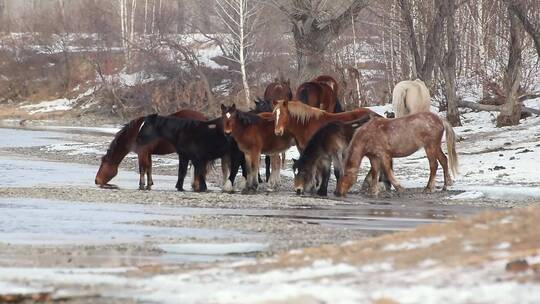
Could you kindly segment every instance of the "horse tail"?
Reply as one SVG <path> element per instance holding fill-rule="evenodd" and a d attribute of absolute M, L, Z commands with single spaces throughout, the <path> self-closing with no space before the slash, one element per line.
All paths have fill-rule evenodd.
<path fill-rule="evenodd" d="M 449 166 L 453 173 L 454 177 L 458 174 L 458 159 L 457 154 L 455 148 L 456 136 L 454 131 L 452 127 L 449 122 L 445 119 L 442 119 L 446 135 L 447 149 L 448 152 Z"/>
<path fill-rule="evenodd" d="M 406 97 L 407 91 L 404 87 L 399 84 L 397 84 L 394 89 L 393 91 L 392 104 L 394 111 L 396 119 L 397 118 L 405 116 L 408 112 L 406 105 Z"/>

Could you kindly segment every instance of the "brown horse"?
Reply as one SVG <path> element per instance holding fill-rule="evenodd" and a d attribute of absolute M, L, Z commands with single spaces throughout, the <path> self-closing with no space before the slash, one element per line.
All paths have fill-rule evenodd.
<path fill-rule="evenodd" d="M 261 153 L 271 155 L 272 170 L 269 182 L 271 187 L 276 186 L 279 182 L 279 172 L 281 163 L 279 159 L 279 153 L 286 151 L 292 144 L 292 137 L 288 134 L 283 134 L 283 136 L 276 136 L 274 133 L 273 113 L 264 113 L 256 114 L 244 112 L 237 110 L 234 104 L 231 107 L 221 106 L 224 128 L 224 132 L 232 136 L 238 144 L 239 149 L 243 152 L 245 156 L 248 174 L 245 192 L 257 191 L 258 183 L 259 161 Z"/>
<path fill-rule="evenodd" d="M 159 139 L 143 146 L 137 145 L 136 140 L 139 131 L 144 120 L 144 117 L 140 117 L 131 121 L 127 124 L 116 134 L 109 147 L 106 153 L 102 158 L 100 167 L 95 178 L 95 183 L 100 186 L 106 186 L 117 174 L 120 163 L 129 152 L 135 152 L 138 156 L 139 172 L 140 176 L 139 189 L 143 190 L 146 189 L 150 190 L 153 184 L 152 175 L 152 164 L 151 155 L 165 155 L 177 152 L 175 147 L 163 140 Z M 182 110 L 170 115 L 179 118 L 185 118 L 202 121 L 206 120 L 206 117 L 200 112 L 189 110 Z M 147 183 L 145 187 L 145 174 L 147 177 Z"/>
<path fill-rule="evenodd" d="M 455 134 L 450 124 L 433 113 L 427 112 L 422 112 L 395 119 L 373 118 L 356 132 L 348 148 L 345 164 L 344 176 L 338 181 L 337 190 L 337 195 L 345 195 L 354 182 L 363 157 L 367 156 L 370 160 L 372 181 L 371 186 L 371 194 L 378 195 L 377 181 L 381 165 L 391 183 L 398 192 L 404 188 L 395 180 L 391 166 L 392 158 L 407 157 L 423 147 L 426 153 L 430 166 L 430 176 L 424 192 L 429 192 L 433 191 L 438 162 L 442 165 L 444 173 L 444 185 L 443 190 L 452 183 L 449 171 L 449 165 L 455 177 L 457 173 L 458 161 L 455 149 Z M 442 135 L 446 131 L 446 138 L 448 154 L 448 160 L 441 148 Z"/>
<path fill-rule="evenodd" d="M 338 92 L 339 88 L 338 82 L 332 77 L 328 75 L 321 75 L 312 80 L 315 82 L 323 83 L 327 85 L 332 89 L 336 96 L 338 96 Z"/>
<path fill-rule="evenodd" d="M 310 81 L 312 82 L 306 82 L 302 84 L 297 88 L 296 95 L 296 99 L 310 106 L 315 107 L 328 112 L 335 112 L 341 108 L 338 103 L 336 95 L 330 86 L 325 83 Z"/>
<path fill-rule="evenodd" d="M 264 100 L 271 102 L 275 100 L 292 100 L 293 96 L 292 91 L 290 87 L 290 80 L 282 80 L 276 79 L 266 87 L 264 94 Z"/>
<path fill-rule="evenodd" d="M 356 120 L 367 115 L 380 116 L 367 108 L 361 108 L 351 111 L 339 113 L 330 113 L 310 106 L 298 101 L 278 101 L 273 103 L 274 107 L 273 113 L 274 117 L 275 127 L 274 131 L 276 135 L 280 135 L 286 132 L 292 134 L 296 141 L 299 150 L 303 151 L 308 141 L 319 128 L 329 122 L 338 121 L 346 122 Z"/>

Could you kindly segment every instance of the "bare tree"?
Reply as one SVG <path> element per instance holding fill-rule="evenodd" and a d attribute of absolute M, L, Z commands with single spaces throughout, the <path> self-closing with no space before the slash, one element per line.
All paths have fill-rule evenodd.
<path fill-rule="evenodd" d="M 453 126 L 457 126 L 461 125 L 458 108 L 455 80 L 456 76 L 456 52 L 455 23 L 456 5 L 455 0 L 444 0 L 443 11 L 447 23 L 446 26 L 447 50 L 442 63 L 440 65 L 445 81 L 445 89 L 447 104 L 447 118 Z"/>
<path fill-rule="evenodd" d="M 518 16 L 510 6 L 508 9 L 508 16 L 510 20 L 510 39 L 508 63 L 504 78 L 504 85 L 506 93 L 506 101 L 501 110 L 500 114 L 497 119 L 497 127 L 519 124 L 519 120 L 521 116 L 521 106 L 518 100 L 518 90 L 522 76 L 522 59 L 523 37 L 523 31 L 520 25 L 520 21 Z"/>
<path fill-rule="evenodd" d="M 226 58 L 238 64 L 242 80 L 246 105 L 249 106 L 251 101 L 250 95 L 250 91 L 246 66 L 250 56 L 249 50 L 254 44 L 254 28 L 256 24 L 258 8 L 253 1 L 247 0 L 217 0 L 218 9 L 217 12 L 228 34 L 225 38 L 224 46 L 226 50 L 227 54 L 225 54 Z"/>
<path fill-rule="evenodd" d="M 521 0 L 504 0 L 508 7 L 511 12 L 516 15 L 519 20 L 523 26 L 526 32 L 530 35 L 534 42 L 535 47 L 538 55 L 540 58 L 540 24 L 538 25 L 533 24 L 532 20 L 530 20 L 534 18 L 529 17 L 527 13 L 527 9 L 525 5 L 525 1 Z"/>
<path fill-rule="evenodd" d="M 409 46 L 414 59 L 413 70 L 413 78 L 421 78 L 429 88 L 432 83 L 433 73 L 437 57 L 440 51 L 441 37 L 444 25 L 444 4 L 446 0 L 435 0 L 434 2 L 436 14 L 428 25 L 429 27 L 425 34 L 424 48 L 423 53 L 424 55 L 422 59 L 421 52 L 416 35 L 416 31 L 411 7 L 409 0 L 400 0 L 403 20 L 410 36 L 410 42 Z"/>
<path fill-rule="evenodd" d="M 368 6 L 368 0 L 356 0 L 347 5 L 340 3 L 340 7 L 346 8 L 339 13 L 333 13 L 328 9 L 326 0 L 288 0 L 286 4 L 275 0 L 271 0 L 280 10 L 286 14 L 292 26 L 292 30 L 296 51 L 298 66 L 298 76 L 301 81 L 311 79 L 320 74 L 327 46 L 347 28 L 351 23 L 351 16 L 357 16 L 364 8 Z"/>

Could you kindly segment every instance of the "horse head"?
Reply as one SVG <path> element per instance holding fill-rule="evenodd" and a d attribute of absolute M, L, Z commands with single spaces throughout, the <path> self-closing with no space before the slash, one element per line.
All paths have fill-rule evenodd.
<path fill-rule="evenodd" d="M 280 136 L 282 136 L 288 123 L 289 116 L 288 105 L 288 101 L 286 100 L 281 100 L 279 101 L 273 101 L 273 113 L 275 118 L 274 131 L 275 135 Z"/>
<path fill-rule="evenodd" d="M 301 195 L 309 191 L 313 191 L 315 186 L 314 181 L 314 175 L 313 168 L 309 169 L 301 159 L 292 159 L 293 163 L 294 183 L 294 188 L 297 195 Z"/>
<path fill-rule="evenodd" d="M 236 121 L 237 110 L 235 105 L 233 102 L 232 106 L 225 106 L 223 103 L 221 106 L 222 115 L 223 127 L 224 132 L 228 135 L 232 133 L 235 125 Z"/>
<path fill-rule="evenodd" d="M 101 158 L 101 164 L 96 175 L 95 180 L 95 184 L 100 186 L 104 186 L 117 175 L 118 171 L 118 164 L 113 163 L 108 154 L 110 153 L 108 153 Z"/>
<path fill-rule="evenodd" d="M 255 101 L 255 107 L 254 111 L 255 113 L 272 112 L 272 104 L 269 100 L 260 98 L 261 97 L 257 97 Z"/>

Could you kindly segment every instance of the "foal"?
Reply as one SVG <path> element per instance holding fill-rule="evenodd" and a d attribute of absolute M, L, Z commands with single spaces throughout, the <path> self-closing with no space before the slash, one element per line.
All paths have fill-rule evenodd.
<path fill-rule="evenodd" d="M 330 174 L 331 165 L 334 164 L 334 171 L 338 181 L 342 173 L 342 163 L 345 156 L 345 151 L 356 129 L 369 120 L 369 116 L 349 123 L 333 122 L 327 124 L 321 128 L 312 136 L 303 152 L 298 160 L 293 159 L 294 185 L 297 194 L 300 195 L 307 191 L 311 191 L 315 185 L 316 175 L 320 174 L 322 178 L 317 194 L 321 196 L 326 196 Z"/>
<path fill-rule="evenodd" d="M 279 153 L 286 151 L 292 144 L 292 138 L 288 133 L 281 136 L 274 135 L 273 116 L 271 113 L 265 113 L 255 114 L 244 112 L 237 110 L 235 104 L 230 107 L 221 104 L 224 133 L 232 136 L 237 143 L 240 150 L 244 153 L 247 167 L 248 174 L 245 192 L 256 191 L 258 186 L 258 182 L 259 162 L 261 153 L 271 155 L 272 161 L 272 170 L 269 182 L 272 188 L 279 183 L 279 174 L 280 166 Z"/>
<path fill-rule="evenodd" d="M 397 158 L 409 156 L 421 148 L 425 149 L 430 166 L 430 177 L 424 191 L 429 192 L 433 191 L 438 162 L 442 165 L 444 173 L 444 185 L 443 190 L 452 183 L 449 172 L 449 165 L 455 177 L 457 173 L 458 161 L 455 149 L 455 134 L 450 124 L 432 112 L 422 112 L 395 119 L 373 118 L 356 132 L 347 150 L 347 156 L 345 162 L 345 175 L 338 181 L 337 190 L 337 195 L 345 195 L 356 179 L 359 166 L 364 156 L 369 158 L 371 165 L 371 193 L 376 196 L 378 192 L 377 181 L 381 165 L 391 183 L 398 192 L 403 189 L 394 177 L 391 165 L 392 158 Z M 448 160 L 441 148 L 442 135 L 446 131 L 446 138 L 448 154 Z"/>

